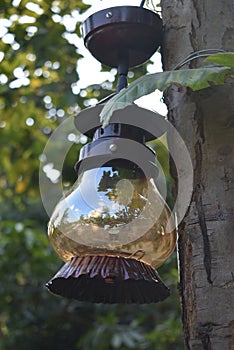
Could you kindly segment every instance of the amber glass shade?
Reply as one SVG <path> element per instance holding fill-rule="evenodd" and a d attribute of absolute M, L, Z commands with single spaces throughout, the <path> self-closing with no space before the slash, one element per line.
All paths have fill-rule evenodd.
<path fill-rule="evenodd" d="M 153 268 L 157 268 L 167 259 L 174 249 L 176 242 L 176 234 L 170 210 L 158 191 L 153 178 L 147 179 L 138 167 L 128 168 L 119 166 L 115 167 L 107 165 L 100 168 L 96 168 L 84 171 L 78 178 L 72 189 L 66 193 L 56 207 L 49 222 L 48 232 L 51 243 L 55 251 L 67 263 L 74 257 L 91 256 L 116 256 L 126 258 L 132 258 L 150 264 Z"/>

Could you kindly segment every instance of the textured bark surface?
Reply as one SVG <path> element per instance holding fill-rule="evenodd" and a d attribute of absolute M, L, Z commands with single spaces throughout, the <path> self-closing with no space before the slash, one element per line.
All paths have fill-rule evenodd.
<path fill-rule="evenodd" d="M 229 350 L 234 349 L 234 201 L 234 90 L 232 82 L 228 82 L 223 86 L 210 88 L 195 93 L 190 90 L 173 86 L 166 95 L 169 111 L 169 118 L 183 138 L 190 152 L 194 168 L 194 191 L 192 201 L 185 219 L 180 226 L 179 247 L 180 271 L 180 288 L 182 304 L 182 319 L 184 327 L 185 348 L 196 350 L 204 349 L 209 350 Z M 162 5 L 165 34 L 163 53 L 164 69 L 169 70 L 189 54 L 194 51 L 213 48 L 234 51 L 234 5 L 233 0 L 163 0 Z M 203 64 L 201 58 L 182 68 L 192 68 L 199 67 Z"/>

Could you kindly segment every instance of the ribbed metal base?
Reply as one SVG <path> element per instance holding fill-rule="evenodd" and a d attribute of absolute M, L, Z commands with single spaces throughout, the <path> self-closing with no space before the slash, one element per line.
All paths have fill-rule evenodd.
<path fill-rule="evenodd" d="M 72 258 L 70 262 L 66 263 L 50 281 L 46 285 L 50 292 L 67 298 L 78 299 L 76 300 L 98 303 L 136 303 L 140 304 L 149 303 L 155 303 L 163 300 L 168 297 L 170 293 L 168 289 L 161 280 L 157 272 L 149 265 L 135 259 L 115 256 L 86 256 L 80 257 Z"/>

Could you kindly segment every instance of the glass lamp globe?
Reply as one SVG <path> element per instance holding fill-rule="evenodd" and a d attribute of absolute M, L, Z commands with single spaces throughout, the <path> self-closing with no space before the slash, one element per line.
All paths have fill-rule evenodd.
<path fill-rule="evenodd" d="M 114 160 L 106 163 L 99 167 L 84 170 L 80 173 L 76 182 L 71 190 L 67 192 L 57 205 L 51 217 L 48 228 L 49 239 L 55 251 L 66 263 L 58 273 L 48 282 L 47 287 L 53 292 L 67 297 L 90 301 L 112 303 L 119 302 L 136 303 L 155 302 L 163 299 L 170 293 L 155 270 L 168 258 L 173 251 L 176 243 L 176 233 L 171 211 L 157 189 L 154 178 L 147 178 L 142 170 L 134 163 Z"/>

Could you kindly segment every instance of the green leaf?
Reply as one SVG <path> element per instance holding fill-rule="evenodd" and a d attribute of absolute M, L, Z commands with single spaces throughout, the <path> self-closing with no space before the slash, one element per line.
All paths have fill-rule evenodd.
<path fill-rule="evenodd" d="M 224 66 L 232 68 L 234 68 L 234 52 L 230 52 L 226 53 L 220 53 L 212 55 L 205 59 L 206 62 L 211 62 Z"/>
<path fill-rule="evenodd" d="M 146 75 L 136 80 L 125 89 L 124 89 L 108 101 L 101 112 L 100 117 L 103 127 L 106 127 L 109 123 L 112 114 L 115 110 L 123 108 L 130 104 L 137 99 L 145 95 L 153 92 L 157 89 L 164 91 L 173 83 L 190 88 L 193 90 L 198 90 L 209 87 L 213 84 L 218 85 L 224 83 L 225 78 L 230 70 L 228 67 L 206 67 L 208 68 L 191 69 L 176 71 L 168 71 Z"/>

